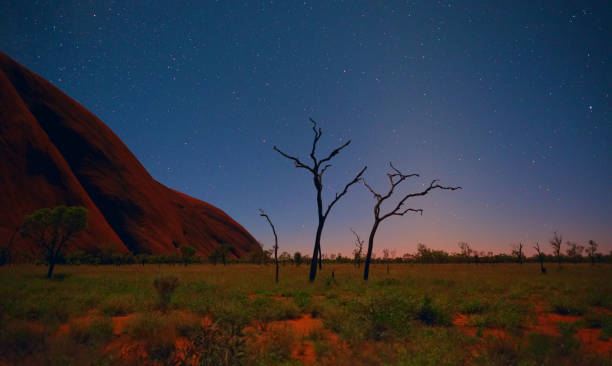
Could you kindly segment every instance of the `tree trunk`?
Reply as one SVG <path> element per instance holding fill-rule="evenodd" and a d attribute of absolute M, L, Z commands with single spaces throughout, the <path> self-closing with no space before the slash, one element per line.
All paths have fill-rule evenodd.
<path fill-rule="evenodd" d="M 50 258 L 48 273 L 47 274 L 47 278 L 51 278 L 52 276 L 55 264 L 55 258 L 53 257 Z"/>
<path fill-rule="evenodd" d="M 279 279 L 279 268 L 277 255 L 278 247 L 278 245 L 276 241 L 275 250 L 275 282 L 278 283 Z"/>
<path fill-rule="evenodd" d="M 318 261 L 320 267 L 320 243 L 322 231 L 324 223 L 324 219 L 319 218 L 319 222 L 316 234 L 314 248 L 309 277 L 309 282 L 314 282 L 316 277 L 317 265 Z M 319 260 L 316 259 L 319 258 Z"/>
<path fill-rule="evenodd" d="M 369 268 L 372 254 L 374 237 L 378 227 L 380 223 L 380 221 L 376 220 L 373 226 L 369 237 L 368 246 L 368 250 L 365 261 L 364 266 L 364 280 L 368 280 L 369 274 Z"/>

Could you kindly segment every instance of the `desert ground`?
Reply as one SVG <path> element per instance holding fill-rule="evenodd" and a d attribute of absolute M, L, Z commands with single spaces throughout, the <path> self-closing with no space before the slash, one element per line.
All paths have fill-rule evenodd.
<path fill-rule="evenodd" d="M 274 265 L 232 264 L 227 266 L 206 264 L 188 265 L 58 266 L 53 279 L 45 279 L 45 266 L 16 265 L 0 267 L 0 365 L 198 365 L 571 365 L 611 365 L 612 358 L 612 266 L 608 264 L 547 264 L 548 274 L 541 275 L 538 264 L 391 264 L 388 273 L 386 265 L 374 264 L 369 282 L 362 281 L 362 270 L 351 264 L 326 263 L 313 284 L 307 280 L 307 266 L 284 265 L 280 267 L 280 283 L 274 283 Z"/>

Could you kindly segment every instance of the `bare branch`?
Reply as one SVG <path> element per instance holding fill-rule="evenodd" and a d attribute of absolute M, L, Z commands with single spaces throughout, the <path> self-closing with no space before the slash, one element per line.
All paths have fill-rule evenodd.
<path fill-rule="evenodd" d="M 322 134 L 322 130 L 321 128 L 317 128 L 317 124 L 315 120 L 310 117 L 309 116 L 309 120 L 313 123 L 313 127 L 312 128 L 314 132 L 315 136 L 314 136 L 312 148 L 310 156 L 313 161 L 315 165 L 315 166 L 314 170 L 320 164 L 317 160 L 315 156 L 316 145 L 317 145 L 319 139 L 321 138 Z"/>
<path fill-rule="evenodd" d="M 420 192 L 406 195 L 396 206 L 392 211 L 382 217 L 381 220 L 393 215 L 400 211 L 402 207 L 406 200 L 413 197 L 423 196 L 427 194 L 434 189 L 448 190 L 452 190 L 463 189 L 457 185 L 456 187 L 452 186 L 443 186 L 436 183 L 440 180 L 437 179 L 432 181 L 428 187 L 424 190 Z"/>
<path fill-rule="evenodd" d="M 331 164 L 327 164 L 320 170 L 319 177 L 321 178 L 326 170 L 330 167 L 331 167 Z"/>
<path fill-rule="evenodd" d="M 357 244 L 362 244 L 363 242 L 357 233 L 351 228 L 350 229 L 350 230 L 356 237 Z"/>
<path fill-rule="evenodd" d="M 423 209 L 418 209 L 408 208 L 403 211 L 399 212 L 394 212 L 391 214 L 398 216 L 403 216 L 408 212 L 418 212 L 422 217 L 423 211 Z"/>
<path fill-rule="evenodd" d="M 374 195 L 377 200 L 377 201 L 381 201 L 382 196 L 376 192 L 375 192 L 371 186 L 366 183 L 365 179 L 362 178 L 361 180 L 365 187 Z"/>
<path fill-rule="evenodd" d="M 309 166 L 304 164 L 297 158 L 289 155 L 283 152 L 276 146 L 272 148 L 286 158 L 291 160 L 294 161 L 296 168 L 303 168 L 308 170 L 315 174 L 315 173 L 314 169 Z"/>
<path fill-rule="evenodd" d="M 411 174 L 404 174 L 396 168 L 393 166 L 392 162 L 389 162 L 389 164 L 392 169 L 396 173 L 389 173 L 388 176 L 390 177 L 392 185 L 394 184 L 396 185 L 400 183 L 402 181 L 408 178 L 413 177 L 420 177 L 420 175 L 415 173 Z M 399 177 L 400 179 L 396 182 L 392 181 L 394 177 Z"/>
<path fill-rule="evenodd" d="M 367 168 L 367 166 L 366 166 L 357 174 L 353 180 L 346 185 L 341 193 L 336 193 L 335 199 L 330 203 L 325 212 L 324 217 L 326 218 L 334 204 L 343 196 L 347 193 L 349 187 L 354 184 L 360 181 L 361 177 Z"/>
<path fill-rule="evenodd" d="M 329 155 L 329 156 L 319 161 L 319 165 L 320 164 L 324 163 L 330 160 L 336 155 L 343 149 L 348 146 L 351 142 L 351 140 L 348 140 L 346 143 L 332 151 Z"/>

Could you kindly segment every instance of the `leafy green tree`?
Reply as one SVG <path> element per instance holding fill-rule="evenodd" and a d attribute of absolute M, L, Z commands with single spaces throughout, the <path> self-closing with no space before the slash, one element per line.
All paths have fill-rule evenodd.
<path fill-rule="evenodd" d="M 220 261 L 226 266 L 227 262 L 228 256 L 231 251 L 232 247 L 228 244 L 226 243 L 222 243 L 214 249 L 209 255 L 209 261 L 214 264 L 215 264 Z"/>
<path fill-rule="evenodd" d="M 88 213 L 86 208 L 79 206 L 71 206 L 69 207 L 61 205 L 52 209 L 48 208 L 40 209 L 25 217 L 21 231 L 22 236 L 32 239 L 36 245 L 42 249 L 45 257 L 49 264 L 49 269 L 47 275 L 48 279 L 52 276 L 55 264 L 68 242 L 78 233 L 86 228 Z"/>
<path fill-rule="evenodd" d="M 293 258 L 294 262 L 298 267 L 302 262 L 302 254 L 298 251 L 296 253 L 295 251 Z"/>
<path fill-rule="evenodd" d="M 191 262 L 196 252 L 195 248 L 189 245 L 184 245 L 180 247 L 180 248 L 184 264 L 186 266 Z"/>

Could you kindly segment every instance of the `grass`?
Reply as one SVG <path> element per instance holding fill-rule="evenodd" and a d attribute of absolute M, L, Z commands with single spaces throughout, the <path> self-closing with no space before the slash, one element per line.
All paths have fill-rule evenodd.
<path fill-rule="evenodd" d="M 370 282 L 362 282 L 362 273 L 353 266 L 333 264 L 335 279 L 331 280 L 332 265 L 326 265 L 313 284 L 307 281 L 308 266 L 281 266 L 280 284 L 274 284 L 274 267 L 253 265 L 207 265 L 57 266 L 58 279 L 44 279 L 45 267 L 20 265 L 0 268 L 0 363 L 20 361 L 25 364 L 83 364 L 121 364 L 104 350 L 107 345 L 118 340 L 129 339 L 143 344 L 150 359 L 162 363 L 175 356 L 174 340 L 178 337 L 194 340 L 192 352 L 205 352 L 211 360 L 220 360 L 230 354 L 235 365 L 301 364 L 291 356 L 291 349 L 304 340 L 293 335 L 290 328 L 268 327 L 269 322 L 300 318 L 304 313 L 320 319 L 325 329 L 311 332 L 306 338 L 312 341 L 319 364 L 356 365 L 553 364 L 566 365 L 568 361 L 586 359 L 585 364 L 596 364 L 601 360 L 609 362 L 611 358 L 589 351 L 566 329 L 556 337 L 532 333 L 528 326 L 537 319 L 535 302 L 547 311 L 581 317 L 577 326 L 601 329 L 600 339 L 607 341 L 612 335 L 611 309 L 612 265 L 566 265 L 542 277 L 537 264 L 484 264 L 410 265 L 392 264 L 388 275 L 384 265 L 372 265 Z M 468 336 L 450 323 L 457 312 L 469 315 L 469 325 L 478 328 L 476 337 Z M 130 315 L 122 335 L 113 335 L 111 317 Z M 486 329 L 501 329 L 509 335 L 504 340 L 487 338 Z M 70 323 L 70 332 L 64 340 L 56 335 L 59 325 Z M 335 332 L 348 351 L 324 337 L 325 332 Z M 152 284 L 158 278 L 176 278 L 176 283 L 158 284 L 159 294 Z M 214 327 L 204 327 L 196 320 L 205 315 L 214 322 Z M 245 327 L 254 325 L 267 330 L 246 334 Z M 94 321 L 84 324 L 73 319 L 92 315 Z M 181 313 L 195 314 L 196 321 L 182 319 Z"/>

